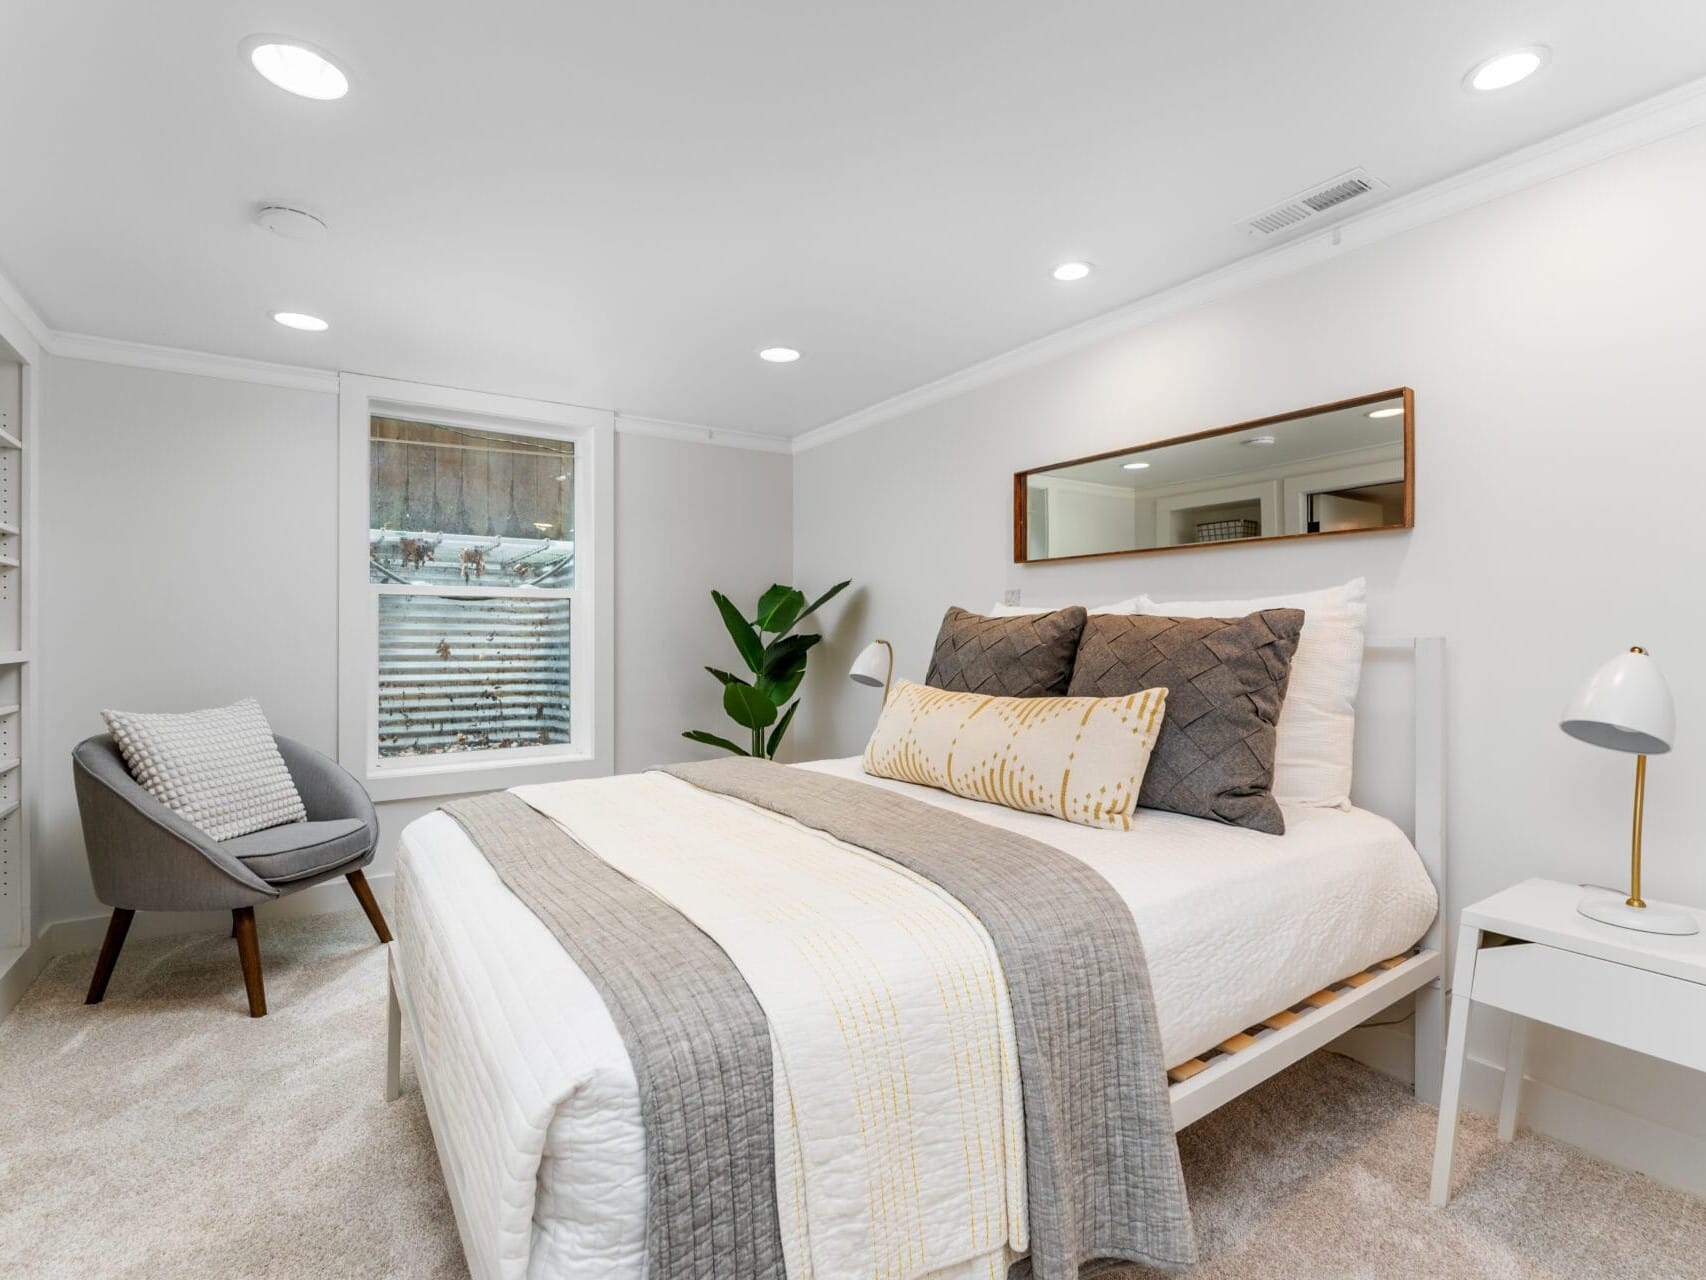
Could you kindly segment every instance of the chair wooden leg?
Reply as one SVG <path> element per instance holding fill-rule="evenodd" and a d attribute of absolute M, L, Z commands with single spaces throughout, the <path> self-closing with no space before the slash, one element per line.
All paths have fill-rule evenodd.
<path fill-rule="evenodd" d="M 378 938 L 381 943 L 389 943 L 393 941 L 386 922 L 362 871 L 347 873 L 346 878 L 355 894 Z"/>
<path fill-rule="evenodd" d="M 252 906 L 233 910 L 234 929 L 252 1018 L 258 1018 L 267 1015 L 255 919 Z"/>
<path fill-rule="evenodd" d="M 132 909 L 116 908 L 113 912 L 87 995 L 85 1004 L 101 1003 L 135 913 Z"/>

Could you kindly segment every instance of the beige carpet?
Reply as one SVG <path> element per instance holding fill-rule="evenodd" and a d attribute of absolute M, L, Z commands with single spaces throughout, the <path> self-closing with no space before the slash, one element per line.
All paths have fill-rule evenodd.
<path fill-rule="evenodd" d="M 384 956 L 358 915 L 268 925 L 260 922 L 271 1016 L 248 1020 L 233 942 L 216 935 L 129 944 L 102 1007 L 81 1005 L 92 956 L 56 960 L 0 1028 L 0 1274 L 9 1277 L 434 1277 L 466 1274 L 418 1093 L 383 1104 Z M 1460 1146 L 1458 1199 L 1443 1213 L 1425 1205 L 1435 1115 L 1395 1083 L 1348 1060 L 1320 1053 L 1185 1132 L 1182 1144 L 1203 1259 L 1193 1278 L 1260 1277 L 1264 1280 L 1409 1277 L 1667 1280 L 1706 1276 L 1706 1204 L 1529 1134 L 1500 1149 L 1489 1121 L 1467 1118 Z"/>

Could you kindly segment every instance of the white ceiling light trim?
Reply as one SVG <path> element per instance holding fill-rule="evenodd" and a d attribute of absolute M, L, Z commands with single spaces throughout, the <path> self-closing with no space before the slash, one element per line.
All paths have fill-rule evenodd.
<path fill-rule="evenodd" d="M 1054 268 L 1051 274 L 1053 279 L 1062 282 L 1076 282 L 1086 278 L 1093 272 L 1093 264 L 1085 261 L 1069 261 L 1061 264 Z"/>
<path fill-rule="evenodd" d="M 770 363 L 783 364 L 796 362 L 801 358 L 801 354 L 797 349 L 781 346 L 773 346 L 759 350 L 758 355 L 760 359 Z"/>
<path fill-rule="evenodd" d="M 1135 461 L 1122 464 L 1123 469 L 1130 471 L 1136 471 L 1150 468 L 1151 464 L 1145 461 Z"/>
<path fill-rule="evenodd" d="M 242 42 L 241 49 L 253 69 L 270 83 L 294 95 L 316 101 L 330 101 L 343 98 L 349 91 L 349 81 L 346 74 L 329 53 L 291 37 L 276 35 L 253 35 Z"/>
<path fill-rule="evenodd" d="M 1404 413 L 1404 408 L 1394 406 L 1371 410 L 1365 415 L 1371 419 L 1382 419 L 1400 416 Z"/>
<path fill-rule="evenodd" d="M 307 313 L 288 311 L 272 312 L 272 319 L 281 326 L 303 332 L 318 333 L 327 331 L 330 327 L 328 322 L 321 318 Z"/>
<path fill-rule="evenodd" d="M 1547 63 L 1550 51 L 1545 45 L 1534 45 L 1500 53 L 1479 63 L 1464 76 L 1465 88 L 1480 92 L 1493 92 L 1510 87 L 1531 77 Z"/>
<path fill-rule="evenodd" d="M 266 203 L 257 208 L 254 220 L 259 227 L 284 238 L 308 242 L 316 242 L 325 238 L 328 228 L 324 220 L 306 210 L 276 203 Z"/>
<path fill-rule="evenodd" d="M 876 403 L 794 437 L 796 453 L 804 452 L 1133 330 L 1332 259 L 1345 252 L 1442 219 L 1706 123 L 1706 77 L 1691 82 L 1380 205 L 1307 236 L 1262 249 L 1237 262 Z"/>

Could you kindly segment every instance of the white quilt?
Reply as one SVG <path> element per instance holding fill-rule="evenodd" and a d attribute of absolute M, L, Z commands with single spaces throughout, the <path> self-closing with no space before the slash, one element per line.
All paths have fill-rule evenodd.
<path fill-rule="evenodd" d="M 787 1273 L 792 1278 L 905 1277 L 934 1273 L 1026 1245 L 1023 1131 L 1017 1049 L 1004 979 L 989 935 L 965 907 L 929 881 L 884 859 L 769 812 L 656 772 L 520 788 L 513 793 L 563 827 L 586 849 L 672 905 L 718 943 L 737 966 L 765 1013 L 773 1041 L 779 1208 Z"/>
<path fill-rule="evenodd" d="M 544 927 L 503 885 L 452 819 L 435 812 L 405 828 L 399 860 L 400 941 L 418 1026 L 436 1085 L 437 1132 L 465 1205 L 464 1235 L 475 1274 L 639 1280 L 643 1273 L 644 1156 L 633 1073 L 620 1039 L 596 992 Z M 856 759 L 808 766 L 896 790 L 1038 838 L 1096 867 L 1131 906 L 1145 945 L 1167 1061 L 1182 1061 L 1330 982 L 1413 944 L 1434 916 L 1434 891 L 1412 848 L 1392 823 L 1366 812 L 1285 807 L 1289 833 L 1277 838 L 1145 809 L 1130 833 L 1097 830 L 864 776 Z M 929 1280 L 1001 1275 L 1006 1255 L 990 1254 Z"/>

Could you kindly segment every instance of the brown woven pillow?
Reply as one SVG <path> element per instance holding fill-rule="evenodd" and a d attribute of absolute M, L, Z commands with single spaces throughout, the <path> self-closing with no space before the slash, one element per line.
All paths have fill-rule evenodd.
<path fill-rule="evenodd" d="M 1075 657 L 1086 616 L 1085 608 L 1074 606 L 1042 614 L 992 618 L 955 608 L 948 609 L 938 634 L 925 684 L 945 690 L 1011 697 L 1065 696 L 1072 677 Z"/>
<path fill-rule="evenodd" d="M 1277 724 L 1305 614 L 1299 609 L 1270 609 L 1239 618 L 1179 618 L 1150 615 L 1095 615 L 1085 625 L 1069 690 L 1070 696 L 1106 697 L 1128 695 L 1159 686 L 1169 690 L 1163 727 L 1142 784 L 1139 805 L 1230 823 L 1272 834 L 1284 834 L 1284 817 L 1272 794 Z"/>

